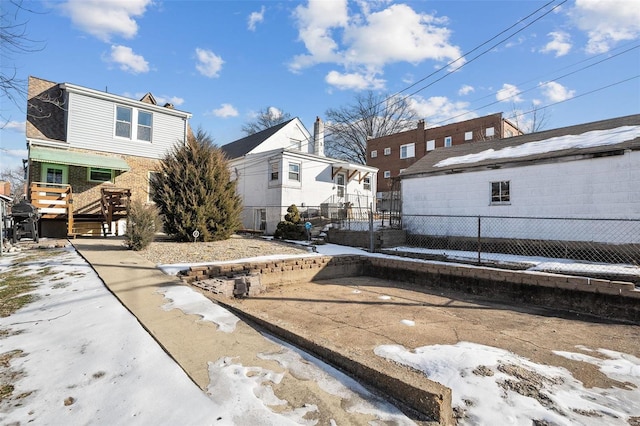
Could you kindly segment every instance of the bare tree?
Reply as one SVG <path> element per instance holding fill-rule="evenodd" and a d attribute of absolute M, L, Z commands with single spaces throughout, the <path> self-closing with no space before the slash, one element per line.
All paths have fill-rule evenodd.
<path fill-rule="evenodd" d="M 248 136 L 282 123 L 291 119 L 290 113 L 283 112 L 279 109 L 275 107 L 266 107 L 258 112 L 255 120 L 245 123 L 242 127 L 242 131 Z"/>
<path fill-rule="evenodd" d="M 371 90 L 366 93 L 356 95 L 354 103 L 335 109 L 326 110 L 325 139 L 325 146 L 327 155 L 354 163 L 366 164 L 366 158 L 367 140 L 397 133 L 413 128 L 417 118 L 417 114 L 411 107 L 407 99 L 399 96 L 389 97 L 382 95 L 376 95 Z"/>
<path fill-rule="evenodd" d="M 512 112 L 509 118 L 513 123 L 517 127 L 524 133 L 534 133 L 543 130 L 546 126 L 549 118 L 547 115 L 547 110 L 539 105 L 532 102 L 530 109 L 528 111 L 524 111 L 516 109 L 515 105 L 512 105 Z"/>
<path fill-rule="evenodd" d="M 9 182 L 11 186 L 11 195 L 13 199 L 17 202 L 21 199 L 25 192 L 25 173 L 23 168 L 19 167 L 13 168 L 4 168 L 0 170 L 0 181 Z"/>
<path fill-rule="evenodd" d="M 0 43 L 2 47 L 0 54 L 0 97 L 4 99 L 8 99 L 20 108 L 23 108 L 26 100 L 26 81 L 18 77 L 16 67 L 13 63 L 14 55 L 29 53 L 42 50 L 41 42 L 34 41 L 27 36 L 27 27 L 28 21 L 19 21 L 19 14 L 22 12 L 34 13 L 34 11 L 24 7 L 22 0 L 3 1 L 2 11 L 0 14 Z M 0 127 L 4 127 L 10 121 L 10 117 L 5 117 L 0 111 Z"/>

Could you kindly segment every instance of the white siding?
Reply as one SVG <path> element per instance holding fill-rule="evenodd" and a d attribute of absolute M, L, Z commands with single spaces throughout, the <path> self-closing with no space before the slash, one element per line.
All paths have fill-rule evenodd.
<path fill-rule="evenodd" d="M 296 149 L 292 145 L 292 141 L 301 141 L 301 147 L 300 151 L 304 153 L 313 153 L 313 146 L 310 134 L 298 119 L 294 119 L 269 138 L 253 149 L 250 153 L 255 154 L 270 151 L 276 149 Z"/>
<path fill-rule="evenodd" d="M 640 151 L 629 151 L 624 155 L 527 166 L 407 179 L 402 182 L 403 215 L 458 215 L 528 217 L 640 219 Z M 490 205 L 490 183 L 496 181 L 510 181 L 510 203 L 506 205 Z M 553 238 L 553 231 L 546 232 L 541 229 L 533 229 L 528 235 L 522 234 L 519 238 Z M 585 238 L 589 237 L 591 230 L 585 229 Z"/>
<path fill-rule="evenodd" d="M 135 123 L 132 129 L 133 139 L 129 140 L 114 137 L 115 102 L 107 100 L 99 99 L 75 93 L 69 93 L 67 136 L 67 141 L 71 147 L 91 150 L 158 159 L 163 157 L 169 148 L 184 139 L 185 122 L 183 118 L 144 108 L 144 104 L 139 108 L 153 113 L 152 136 L 152 142 L 140 141 L 135 139 L 136 130 Z"/>
<path fill-rule="evenodd" d="M 277 223 L 282 220 L 288 206 L 295 204 L 299 207 L 303 205 L 317 208 L 336 194 L 334 182 L 331 176 L 333 159 L 303 155 L 287 152 L 274 151 L 248 155 L 230 162 L 230 169 L 238 174 L 237 192 L 242 197 L 244 206 L 243 219 L 243 226 L 248 229 L 252 229 L 254 225 L 254 211 L 258 208 L 272 207 L 267 209 L 267 233 L 271 234 L 275 231 Z M 371 178 L 372 189 L 368 191 L 363 190 L 363 183 L 354 178 L 346 184 L 346 192 L 350 194 L 357 194 L 368 195 L 368 200 L 373 201 L 375 192 L 375 174 Z M 288 180 L 288 162 L 300 163 L 300 182 Z M 270 173 L 269 164 L 276 160 L 280 162 L 279 182 L 270 182 Z"/>

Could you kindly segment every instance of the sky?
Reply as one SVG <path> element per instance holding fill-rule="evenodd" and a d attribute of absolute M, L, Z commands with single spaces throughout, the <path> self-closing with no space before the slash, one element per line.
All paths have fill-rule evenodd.
<path fill-rule="evenodd" d="M 35 285 L 36 300 L 8 317 L 0 318 L 0 328 L 13 331 L 2 339 L 2 353 L 21 349 L 21 355 L 11 359 L 10 368 L 24 373 L 14 380 L 14 395 L 25 394 L 18 405 L 0 410 L 0 421 L 4 424 L 29 420 L 39 424 L 123 424 L 137 425 L 158 424 L 252 424 L 259 425 L 314 424 L 302 417 L 318 408 L 308 403 L 302 409 L 277 413 L 267 406 L 282 404 L 270 386 L 282 379 L 282 373 L 251 365 L 242 365 L 228 357 L 209 361 L 210 384 L 205 392 L 200 390 L 108 290 L 94 271 L 71 246 L 46 259 L 27 259 L 29 251 L 0 257 L 0 272 L 5 272 L 14 264 L 21 263 L 23 276 Z M 451 388 L 453 405 L 467 412 L 461 425 L 496 424 L 530 425 L 534 418 L 558 425 L 601 425 L 628 425 L 629 418 L 640 412 L 640 359 L 632 355 L 601 348 L 577 346 L 574 351 L 554 351 L 558 356 L 591 364 L 607 377 L 628 384 L 625 388 L 586 388 L 565 369 L 554 365 L 542 365 L 500 348 L 461 341 L 454 345 L 438 345 L 410 348 L 397 345 L 380 345 L 374 349 L 375 355 L 406 365 Z M 262 359 L 271 359 L 300 378 L 317 382 L 322 390 L 345 399 L 345 407 L 378 417 L 372 424 L 414 424 L 394 407 L 371 394 L 355 381 L 311 356 L 269 335 L 263 337 L 283 346 L 280 352 L 257 355 Z M 219 333 L 233 333 L 240 319 L 188 286 L 176 285 L 162 288 L 166 303 L 160 309 L 167 311 L 178 309 L 216 325 Z M 521 380 L 523 370 L 536 377 L 547 400 L 544 404 L 503 387 L 504 383 Z M 363 250 L 329 244 L 318 246 L 319 254 L 329 255 L 355 253 L 366 255 Z M 407 327 L 415 327 L 415 321 L 405 319 L 400 322 Z M 386 301 L 393 298 L 383 294 L 378 297 Z M 493 374 L 477 374 L 480 368 Z M 589 417 L 579 413 L 596 413 Z"/>
<path fill-rule="evenodd" d="M 372 1 L 322 0 L 300 1 L 134 0 L 101 0 L 25 1 L 17 12 L 10 1 L 3 2 L 2 20 L 28 37 L 27 52 L 3 48 L 1 72 L 25 83 L 29 75 L 56 82 L 66 82 L 137 99 L 150 91 L 160 103 L 171 102 L 178 109 L 192 113 L 191 126 L 205 130 L 219 146 L 243 137 L 242 125 L 254 119 L 257 112 L 270 108 L 298 117 L 311 130 L 316 117 L 325 118 L 327 110 L 352 105 L 356 96 L 370 90 L 381 96 L 405 95 L 420 117 L 432 126 L 500 112 L 526 129 L 533 115 L 524 112 L 535 110 L 544 115 L 547 129 L 640 113 L 640 0 L 461 1 Z M 14 95 L 15 103 L 2 94 L 0 113 L 2 120 L 0 158 L 2 167 L 19 165 L 26 154 L 24 130 L 26 100 Z"/>

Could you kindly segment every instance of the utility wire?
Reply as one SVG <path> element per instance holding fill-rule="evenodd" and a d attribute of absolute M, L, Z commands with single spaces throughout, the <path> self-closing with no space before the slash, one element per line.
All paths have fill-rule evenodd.
<path fill-rule="evenodd" d="M 491 42 L 539 12 L 554 2 L 556 0 L 552 0 L 520 20 L 506 29 L 497 34 L 488 40 L 482 43 L 463 55 L 441 67 L 437 70 L 398 92 L 386 98 L 375 105 L 370 107 L 371 110 L 395 98 L 400 94 L 406 91 L 436 74 L 446 69 L 463 58 L 479 49 L 483 46 Z M 401 102 L 438 82 L 479 58 L 515 35 L 519 33 L 567 2 L 567 0 L 563 0 L 552 8 L 525 25 L 517 31 L 502 39 L 470 60 L 459 66 L 448 71 L 445 75 L 409 94 L 395 101 L 392 105 Z M 361 121 L 363 118 L 355 117 L 347 117 L 356 122 Z M 332 136 L 329 130 L 324 136 Z"/>

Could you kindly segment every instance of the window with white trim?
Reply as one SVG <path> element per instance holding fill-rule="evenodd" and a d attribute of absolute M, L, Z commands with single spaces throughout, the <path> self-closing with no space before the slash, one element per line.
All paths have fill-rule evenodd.
<path fill-rule="evenodd" d="M 430 151 L 435 149 L 435 140 L 430 140 L 426 142 L 426 151 Z"/>
<path fill-rule="evenodd" d="M 113 182 L 114 176 L 114 172 L 112 169 L 102 168 L 97 168 L 91 167 L 87 169 L 88 171 L 88 176 L 87 180 L 91 182 Z"/>
<path fill-rule="evenodd" d="M 473 139 L 473 133 L 472 131 L 468 131 L 466 132 L 465 133 L 465 141 L 469 141 Z"/>
<path fill-rule="evenodd" d="M 447 147 L 451 147 L 452 145 L 452 137 L 450 136 L 448 136 L 444 138 L 444 146 Z"/>
<path fill-rule="evenodd" d="M 409 144 L 401 145 L 400 148 L 400 158 L 402 159 L 411 158 L 415 157 L 415 143 L 411 143 Z"/>
<path fill-rule="evenodd" d="M 131 138 L 132 116 L 132 109 L 120 106 L 116 106 L 116 112 L 115 135 L 117 136 L 127 138 Z"/>
<path fill-rule="evenodd" d="M 152 114 L 148 112 L 142 111 L 138 111 L 137 135 L 137 139 L 140 140 L 151 142 L 152 138 Z"/>
<path fill-rule="evenodd" d="M 371 154 L 371 158 L 377 158 L 377 150 L 372 150 L 370 156 Z"/>
<path fill-rule="evenodd" d="M 510 181 L 501 181 L 497 182 L 491 182 L 491 204 L 508 204 L 510 201 Z"/>
<path fill-rule="evenodd" d="M 370 177 L 365 177 L 363 180 L 363 189 L 366 190 L 371 190 L 371 181 Z"/>
<path fill-rule="evenodd" d="M 390 171 L 384 171 L 383 177 L 386 179 L 390 178 Z"/>
<path fill-rule="evenodd" d="M 390 147 L 386 147 L 385 149 L 384 147 L 384 155 L 390 155 L 391 153 L 391 149 Z"/>
<path fill-rule="evenodd" d="M 288 176 L 289 180 L 300 181 L 300 164 L 298 163 L 289 163 L 289 171 Z"/>
<path fill-rule="evenodd" d="M 488 137 L 493 137 L 495 134 L 495 129 L 494 127 L 490 127 L 485 130 L 485 136 Z"/>
<path fill-rule="evenodd" d="M 277 162 L 273 162 L 269 163 L 269 180 L 272 181 L 278 181 L 279 179 L 279 163 Z"/>

